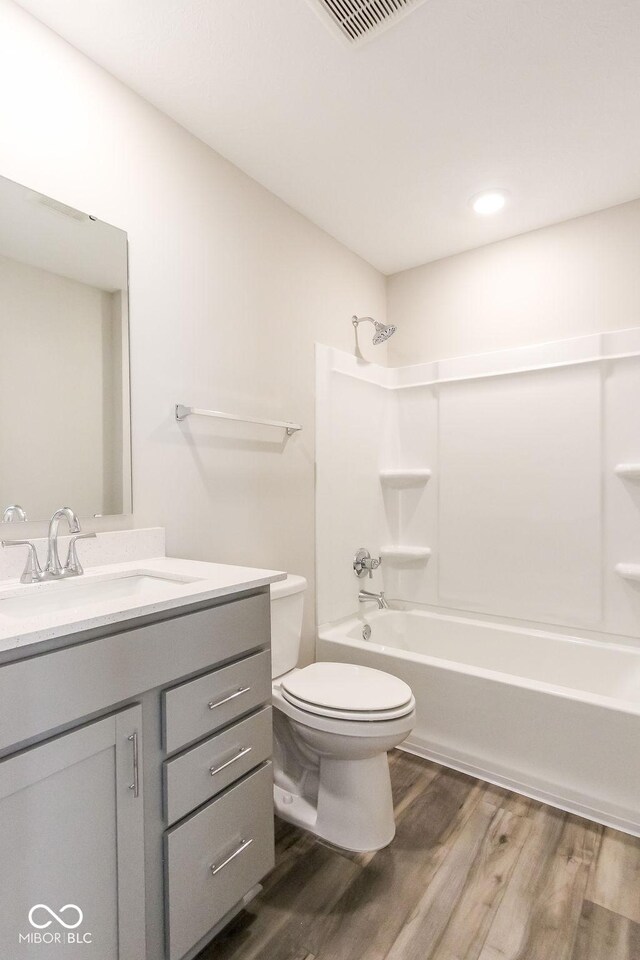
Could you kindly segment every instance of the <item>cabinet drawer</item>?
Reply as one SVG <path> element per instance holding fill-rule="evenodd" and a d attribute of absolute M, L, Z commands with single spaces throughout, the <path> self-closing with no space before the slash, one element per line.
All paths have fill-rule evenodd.
<path fill-rule="evenodd" d="M 268 763 L 222 795 L 186 822 L 168 831 L 165 836 L 166 906 L 169 960 L 179 960 L 274 866 L 273 805 L 272 768 Z"/>
<path fill-rule="evenodd" d="M 238 717 L 271 700 L 270 654 L 265 651 L 168 690 L 163 695 L 164 749 L 170 753 L 228 724 Z"/>
<path fill-rule="evenodd" d="M 165 762 L 163 766 L 166 820 L 170 825 L 180 819 L 270 757 L 272 750 L 272 726 L 271 707 L 265 707 L 257 713 L 239 722 L 183 754 Z"/>

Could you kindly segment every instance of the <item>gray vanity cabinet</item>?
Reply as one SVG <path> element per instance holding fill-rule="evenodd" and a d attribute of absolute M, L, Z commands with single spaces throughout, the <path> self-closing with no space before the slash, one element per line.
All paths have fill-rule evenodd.
<path fill-rule="evenodd" d="M 145 960 L 144 829 L 141 771 L 141 707 L 135 705 L 0 760 L 0 906 L 1 955 L 17 960 L 43 960 L 71 956 L 84 960 Z"/>
<path fill-rule="evenodd" d="M 155 619 L 134 621 L 30 656 L 0 661 L 0 960 L 190 960 L 259 889 L 259 883 L 274 864 L 269 591 L 263 588 Z"/>

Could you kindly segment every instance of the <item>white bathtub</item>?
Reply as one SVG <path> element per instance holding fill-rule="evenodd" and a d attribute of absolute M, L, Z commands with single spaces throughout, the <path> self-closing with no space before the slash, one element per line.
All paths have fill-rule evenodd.
<path fill-rule="evenodd" d="M 415 753 L 489 781 L 635 835 L 640 835 L 640 652 L 638 648 L 420 611 L 377 611 L 318 631 L 317 659 L 364 664 L 393 673 L 411 685 L 416 698 L 416 727 L 404 747 Z M 365 621 L 372 627 L 369 641 L 362 639 Z"/>

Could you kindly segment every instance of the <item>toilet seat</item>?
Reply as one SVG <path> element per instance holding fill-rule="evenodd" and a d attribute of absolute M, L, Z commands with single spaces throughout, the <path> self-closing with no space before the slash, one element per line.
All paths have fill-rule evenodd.
<path fill-rule="evenodd" d="M 289 720 L 302 726 L 332 734 L 338 737 L 361 738 L 365 740 L 395 733 L 399 736 L 399 742 L 409 734 L 415 723 L 415 703 L 409 713 L 394 719 L 386 718 L 377 721 L 369 716 L 364 720 L 359 720 L 352 717 L 345 718 L 322 715 L 297 706 L 285 698 L 280 682 L 273 683 L 272 694 L 272 702 L 275 709 L 285 715 Z"/>
<path fill-rule="evenodd" d="M 283 678 L 281 682 L 281 690 L 283 698 L 302 711 L 320 716 L 351 721 L 389 721 L 407 716 L 414 710 L 415 702 L 410 687 L 399 678 L 375 669 L 353 664 L 326 662 L 319 662 L 295 671 Z"/>
<path fill-rule="evenodd" d="M 332 718 L 349 721 L 389 721 L 407 716 L 415 709 L 415 702 L 413 698 L 403 706 L 390 711 L 360 711 L 336 710 L 305 702 L 296 698 L 283 689 L 282 692 L 284 699 L 292 705 L 305 712 L 317 716 Z"/>

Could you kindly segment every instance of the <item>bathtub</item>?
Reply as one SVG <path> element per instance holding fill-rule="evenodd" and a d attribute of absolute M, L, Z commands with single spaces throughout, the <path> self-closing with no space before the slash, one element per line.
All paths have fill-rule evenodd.
<path fill-rule="evenodd" d="M 409 683 L 416 697 L 416 725 L 402 748 L 429 759 L 601 823 L 640 836 L 640 648 L 418 610 L 382 610 L 319 629 L 317 659 L 363 664 L 392 673 Z M 370 639 L 363 638 L 365 622 L 371 626 Z"/>

